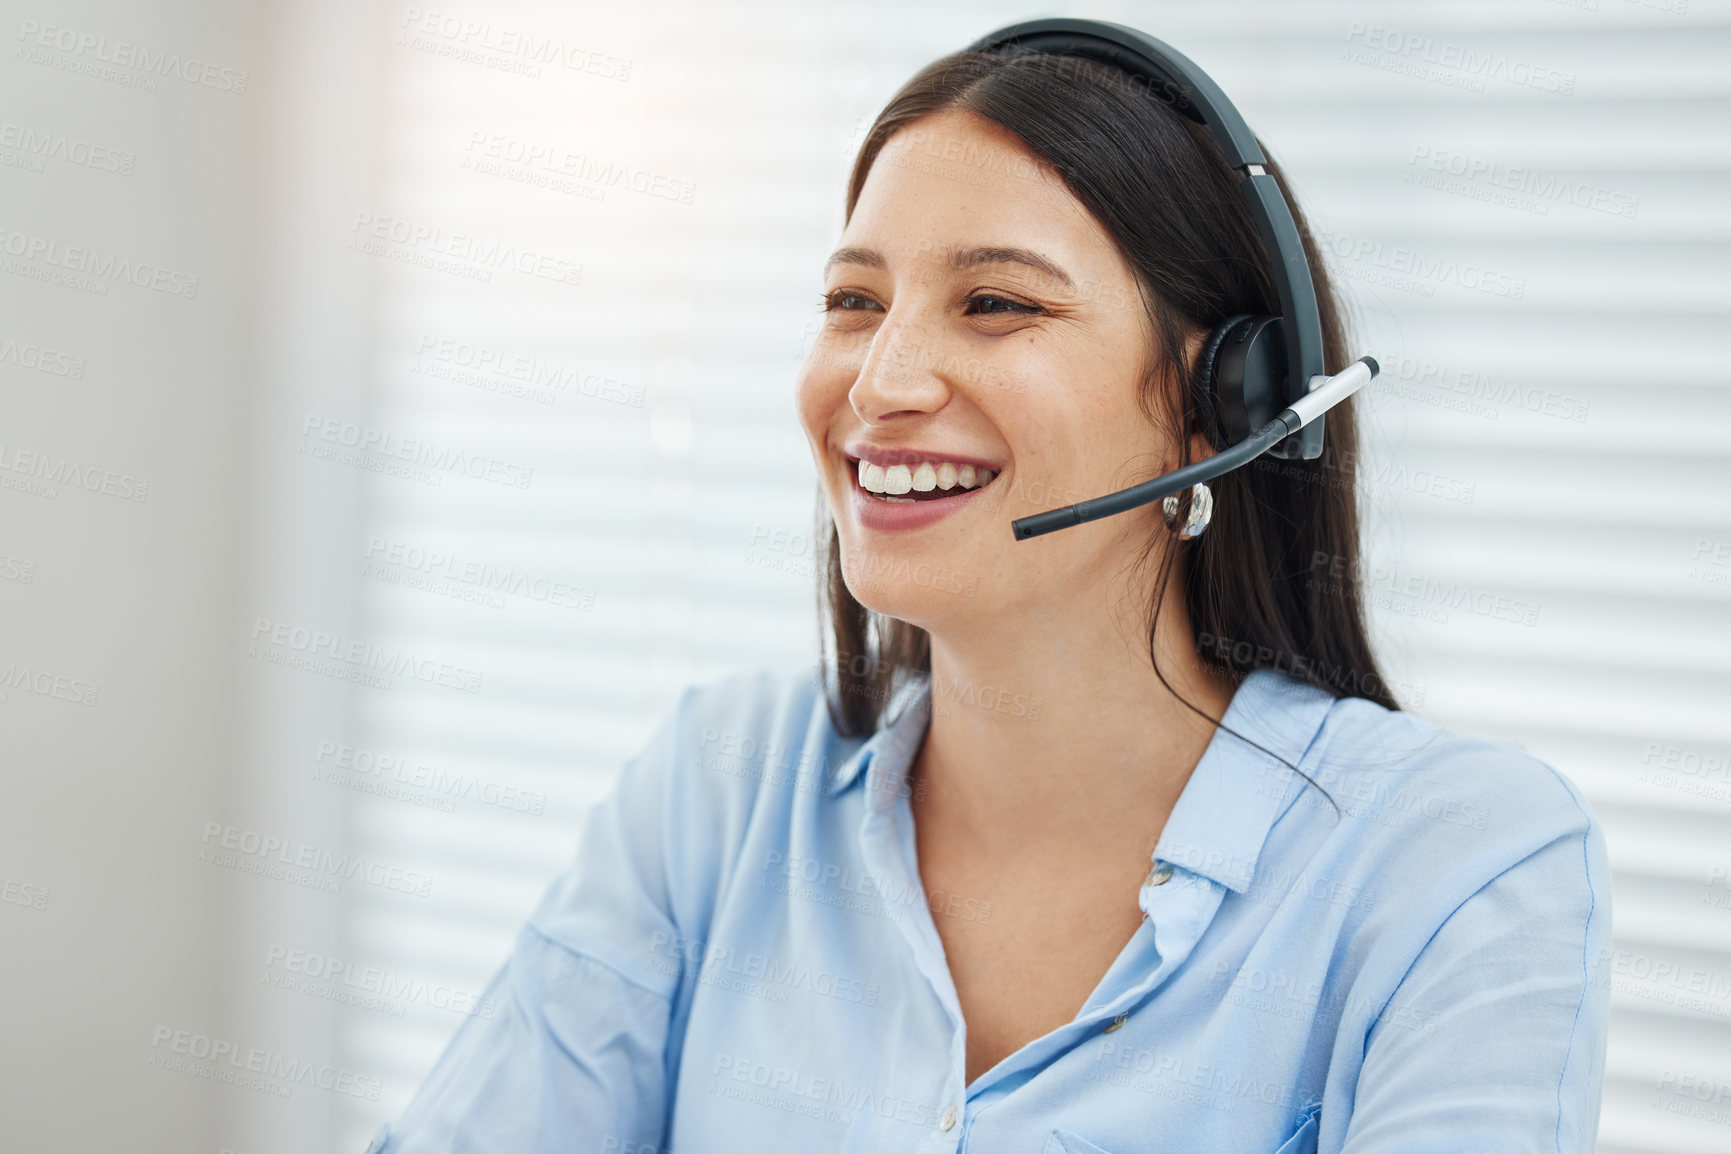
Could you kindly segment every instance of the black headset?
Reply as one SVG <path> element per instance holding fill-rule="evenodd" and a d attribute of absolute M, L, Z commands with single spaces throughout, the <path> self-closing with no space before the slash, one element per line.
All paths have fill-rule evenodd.
<path fill-rule="evenodd" d="M 1280 433 L 1252 452 L 1218 453 L 1206 478 L 1190 474 L 1211 462 L 1203 462 L 1113 496 L 1136 496 L 1105 508 L 1106 498 L 1014 521 L 1016 537 L 1022 539 L 1141 505 L 1202 479 L 1209 479 L 1263 454 L 1288 459 L 1316 459 L 1324 449 L 1324 422 L 1319 411 L 1272 431 L 1269 424 L 1310 393 L 1313 381 L 1325 374 L 1318 299 L 1294 217 L 1253 133 L 1219 87 L 1193 62 L 1169 46 L 1137 30 L 1112 23 L 1058 17 L 1021 23 L 992 32 L 969 47 L 970 52 L 1022 49 L 1083 58 L 1115 66 L 1180 115 L 1206 127 L 1232 169 L 1242 174 L 1239 186 L 1271 260 L 1282 315 L 1228 317 L 1211 332 L 1201 352 L 1197 383 L 1224 439 L 1216 448 L 1247 448 L 1265 434 Z M 1149 487 L 1166 480 L 1182 482 L 1155 494 Z M 1364 359 L 1373 376 L 1376 362 Z"/>

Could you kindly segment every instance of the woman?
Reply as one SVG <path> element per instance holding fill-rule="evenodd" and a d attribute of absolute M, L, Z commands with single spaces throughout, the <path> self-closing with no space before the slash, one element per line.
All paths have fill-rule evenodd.
<path fill-rule="evenodd" d="M 374 1141 L 382 1151 L 1113 1151 L 1587 1151 L 1594 1145 L 1607 1019 L 1608 871 L 1598 823 L 1565 778 L 1510 746 L 1465 739 L 1401 713 L 1376 670 L 1361 617 L 1350 411 L 1330 414 L 1324 457 L 1229 473 L 1201 496 L 1017 542 L 1009 520 L 1116 489 L 1215 452 L 1222 434 L 1196 383 L 1204 336 L 1230 315 L 1277 313 L 1269 260 L 1210 139 L 1108 65 L 1016 52 L 954 55 L 923 70 L 889 103 L 861 148 L 848 191 L 847 225 L 826 270 L 825 323 L 799 382 L 799 406 L 831 517 L 826 605 L 833 633 L 821 673 L 757 674 L 691 690 L 588 822 L 577 863 L 545 896 L 489 992 L 500 1014 L 466 1022 L 400 1122 Z M 1309 239 L 1331 372 L 1346 363 L 1337 312 Z"/>

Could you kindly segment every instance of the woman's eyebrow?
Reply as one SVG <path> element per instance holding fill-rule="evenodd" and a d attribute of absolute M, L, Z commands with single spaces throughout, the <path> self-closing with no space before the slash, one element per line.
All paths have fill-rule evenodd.
<path fill-rule="evenodd" d="M 971 269 L 985 264 L 1008 263 L 1018 263 L 1040 271 L 1068 288 L 1074 288 L 1074 282 L 1059 266 L 1044 256 L 1027 249 L 1012 247 L 986 247 L 973 248 L 962 252 L 952 254 L 950 261 L 952 267 L 958 269 Z"/>
<path fill-rule="evenodd" d="M 854 247 L 844 247 L 835 251 L 826 262 L 823 270 L 826 277 L 832 267 L 841 263 L 855 264 L 882 270 L 887 268 L 887 261 L 881 253 L 873 249 Z"/>
<path fill-rule="evenodd" d="M 956 270 L 972 269 L 986 264 L 1018 263 L 1039 271 L 1068 288 L 1074 289 L 1074 282 L 1060 267 L 1049 259 L 1031 250 L 1015 247 L 981 246 L 950 254 L 949 265 Z M 837 264 L 848 263 L 882 270 L 887 268 L 886 258 L 877 250 L 850 246 L 838 249 L 827 260 L 824 267 L 825 276 Z"/>

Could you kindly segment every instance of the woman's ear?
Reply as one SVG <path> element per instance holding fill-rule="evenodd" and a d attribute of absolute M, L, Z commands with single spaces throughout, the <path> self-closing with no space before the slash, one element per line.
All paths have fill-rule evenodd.
<path fill-rule="evenodd" d="M 1190 369 L 1191 380 L 1195 380 L 1199 371 L 1199 363 L 1202 351 L 1207 342 L 1208 332 L 1197 330 L 1188 334 L 1185 339 L 1183 354 Z M 1191 462 L 1201 461 L 1214 455 L 1216 451 L 1209 439 L 1202 431 L 1198 430 L 1191 433 L 1188 445 L 1189 454 L 1187 459 Z"/>
<path fill-rule="evenodd" d="M 1201 461 L 1212 457 L 1217 451 L 1208 438 L 1200 431 L 1194 431 L 1189 438 L 1189 459 L 1192 463 Z"/>
<path fill-rule="evenodd" d="M 1193 330 L 1185 339 L 1183 354 L 1193 376 L 1198 372 L 1201 352 L 1206 343 L 1207 333 L 1200 330 Z"/>

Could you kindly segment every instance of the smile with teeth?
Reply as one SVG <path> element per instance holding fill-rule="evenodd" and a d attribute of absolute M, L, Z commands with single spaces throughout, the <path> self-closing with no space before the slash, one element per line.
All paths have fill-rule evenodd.
<path fill-rule="evenodd" d="M 961 491 L 984 487 L 996 476 L 992 470 L 965 464 L 926 461 L 914 466 L 903 464 L 883 466 L 859 460 L 857 464 L 858 481 L 862 489 L 886 502 L 905 503 L 936 499 Z"/>

